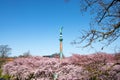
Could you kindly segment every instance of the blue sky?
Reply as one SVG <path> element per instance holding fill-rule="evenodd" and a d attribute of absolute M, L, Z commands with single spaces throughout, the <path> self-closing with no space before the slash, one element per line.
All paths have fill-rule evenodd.
<path fill-rule="evenodd" d="M 89 15 L 89 12 L 87 12 L 83 15 L 81 14 L 80 9 L 79 0 L 72 0 L 68 3 L 64 2 L 64 0 L 0 0 L 0 44 L 5 44 L 10 45 L 8 46 L 12 48 L 11 55 L 13 56 L 17 56 L 26 52 L 27 52 L 29 49 L 32 55 L 37 55 L 39 56 L 52 54 L 57 52 L 58 54 L 59 52 L 59 29 L 62 25 L 64 27 L 63 32 L 63 39 L 64 37 L 63 44 L 63 48 L 64 54 L 65 56 L 69 56 L 74 53 L 84 54 L 88 54 L 93 53 L 97 51 L 100 51 L 100 46 L 96 45 L 95 44 L 96 49 L 91 49 L 85 48 L 87 49 L 75 48 L 78 47 L 74 45 L 74 46 L 69 43 L 71 42 L 78 37 L 79 37 L 80 33 L 83 29 L 88 29 L 91 15 Z M 111 53 L 114 52 L 114 45 L 115 47 L 117 43 L 113 43 L 115 44 L 103 50 L 103 52 L 107 52 Z"/>

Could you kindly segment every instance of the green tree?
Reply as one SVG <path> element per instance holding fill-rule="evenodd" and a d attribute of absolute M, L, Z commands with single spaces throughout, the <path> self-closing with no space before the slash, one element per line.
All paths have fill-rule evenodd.
<path fill-rule="evenodd" d="M 0 56 L 1 58 L 5 58 L 9 56 L 7 55 L 11 54 L 9 52 L 11 51 L 11 47 L 10 49 L 8 45 L 0 45 Z"/>
<path fill-rule="evenodd" d="M 80 0 L 80 11 L 83 13 L 89 11 L 90 11 L 90 14 L 93 15 L 92 19 L 93 20 L 89 23 L 93 25 L 89 27 L 91 28 L 87 31 L 81 32 L 84 34 L 79 38 L 80 40 L 76 41 L 78 40 L 74 40 L 73 43 L 74 44 L 78 44 L 78 43 L 80 44 L 84 42 L 86 43 L 83 47 L 93 46 L 91 45 L 95 42 L 100 42 L 100 43 L 104 41 L 105 43 L 102 48 L 103 49 L 104 47 L 109 45 L 120 37 L 120 0 Z"/>

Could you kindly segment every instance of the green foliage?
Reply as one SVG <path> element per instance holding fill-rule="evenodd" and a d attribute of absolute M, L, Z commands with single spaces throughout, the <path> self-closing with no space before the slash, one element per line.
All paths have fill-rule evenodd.
<path fill-rule="evenodd" d="M 2 70 L 0 68 L 0 78 L 2 75 Z"/>
<path fill-rule="evenodd" d="M 7 62 L 2 58 L 0 58 L 0 78 L 4 78 L 5 80 L 9 80 L 11 78 L 8 74 L 2 75 L 2 68 L 1 70 L 2 66 Z"/>
<path fill-rule="evenodd" d="M 5 62 L 5 60 L 0 59 L 0 69 Z"/>
<path fill-rule="evenodd" d="M 3 75 L 2 74 L 2 69 L 0 69 L 0 78 L 5 78 L 3 79 L 8 80 L 12 77 L 8 75 L 9 74 Z"/>

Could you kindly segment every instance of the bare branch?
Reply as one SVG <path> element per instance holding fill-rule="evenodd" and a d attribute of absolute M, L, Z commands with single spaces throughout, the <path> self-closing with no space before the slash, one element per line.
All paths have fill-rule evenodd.
<path fill-rule="evenodd" d="M 77 40 L 79 42 L 75 42 L 78 44 L 84 44 L 85 41 L 86 44 L 82 46 L 84 47 L 92 46 L 93 43 L 98 42 L 103 43 L 105 40 L 105 45 L 103 46 L 107 46 L 109 45 L 120 37 L 120 9 L 119 11 L 120 5 L 120 0 L 109 0 L 111 1 L 103 0 L 83 0 L 85 1 L 81 1 L 81 6 L 82 4 L 81 8 L 86 8 L 86 10 L 80 9 L 83 10 L 82 12 L 87 10 L 89 8 L 91 12 L 92 10 L 94 17 L 93 24 L 95 25 L 93 25 L 92 26 L 96 25 L 94 26 L 97 28 L 95 29 L 91 29 L 89 30 L 84 32 L 79 41 Z M 92 24 L 92 22 L 90 23 Z"/>
<path fill-rule="evenodd" d="M 116 0 L 114 0 L 107 6 L 109 7 L 105 8 L 105 11 L 102 16 L 98 22 L 99 23 L 103 20 L 107 12 L 108 10 L 109 12 L 109 8 L 114 4 L 115 1 L 116 3 Z"/>

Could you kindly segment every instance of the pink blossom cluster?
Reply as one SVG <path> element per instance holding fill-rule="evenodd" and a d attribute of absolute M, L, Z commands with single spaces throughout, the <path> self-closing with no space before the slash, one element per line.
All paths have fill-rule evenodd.
<path fill-rule="evenodd" d="M 83 55 L 75 54 L 69 58 L 72 60 L 70 60 L 72 64 L 83 66 L 83 70 L 84 69 L 88 71 L 89 79 L 90 80 L 120 80 L 120 58 L 116 60 L 116 54 L 112 54 L 100 53 L 95 53 L 97 54 Z"/>
<path fill-rule="evenodd" d="M 3 66 L 3 74 L 8 74 L 13 77 L 12 79 L 14 78 L 16 80 L 29 80 L 27 79 L 35 80 L 33 79 L 38 80 L 53 80 L 55 74 L 59 75 L 58 76 L 57 79 L 60 80 L 65 80 L 80 79 L 85 78 L 87 77 L 83 76 L 83 72 L 82 67 L 77 66 L 70 63 L 69 62 L 69 58 L 63 59 L 61 62 L 59 59 L 55 58 L 38 57 L 37 57 L 31 57 L 27 58 L 18 58 L 12 62 L 10 62 Z"/>
<path fill-rule="evenodd" d="M 70 58 L 71 63 L 74 64 L 82 66 L 87 65 L 94 63 L 96 64 L 99 63 L 97 64 L 102 63 L 113 62 L 114 60 L 114 55 L 113 54 L 99 53 L 94 53 L 96 54 L 85 55 L 73 54 Z"/>
<path fill-rule="evenodd" d="M 60 59 L 56 58 L 38 57 L 19 58 L 16 59 L 12 62 L 10 62 L 4 65 L 3 68 L 3 74 L 8 74 L 12 77 L 11 80 L 120 80 L 120 65 L 118 61 L 116 62 L 114 58 L 115 56 L 111 54 L 101 53 L 96 53 L 98 54 L 85 55 L 81 55 L 75 54 L 68 58 L 65 58 L 60 61 Z"/>

